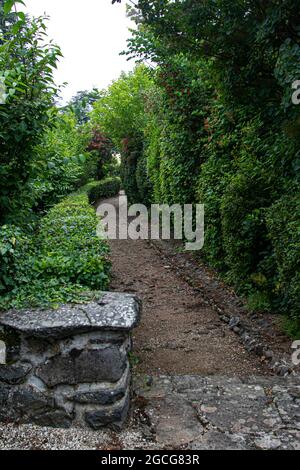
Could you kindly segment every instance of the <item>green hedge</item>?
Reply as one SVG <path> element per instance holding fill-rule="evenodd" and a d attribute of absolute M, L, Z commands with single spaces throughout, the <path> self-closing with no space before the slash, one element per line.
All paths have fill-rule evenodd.
<path fill-rule="evenodd" d="M 121 189 L 121 179 L 118 177 L 109 177 L 105 179 L 100 181 L 94 181 L 87 184 L 83 189 L 87 192 L 90 204 L 93 204 L 102 198 L 109 198 L 117 195 Z"/>
<path fill-rule="evenodd" d="M 300 332 L 300 319 L 299 315 L 300 309 L 300 216 L 300 200 L 299 189 L 295 188 L 295 196 L 284 196 L 271 207 L 267 213 L 267 225 L 270 239 L 274 249 L 274 256 L 278 273 L 275 286 L 275 291 L 281 305 L 282 309 L 289 316 L 293 323 L 292 329 L 296 332 Z"/>
<path fill-rule="evenodd" d="M 87 187 L 69 196 L 60 203 L 54 206 L 42 220 L 38 232 L 33 236 L 29 237 L 19 229 L 12 227 L 2 227 L 0 231 L 1 284 L 2 294 L 0 301 L 1 309 L 54 305 L 64 302 L 79 302 L 91 298 L 93 292 L 106 289 L 109 283 L 110 263 L 108 259 L 109 249 L 107 242 L 96 235 L 96 229 L 99 222 L 94 209 L 90 206 Z"/>
<path fill-rule="evenodd" d="M 4 225 L 0 227 L 0 296 L 4 295 L 14 289 L 16 282 L 15 273 L 19 270 L 25 259 L 31 251 L 31 238 L 22 230 L 18 227 L 13 225 Z"/>

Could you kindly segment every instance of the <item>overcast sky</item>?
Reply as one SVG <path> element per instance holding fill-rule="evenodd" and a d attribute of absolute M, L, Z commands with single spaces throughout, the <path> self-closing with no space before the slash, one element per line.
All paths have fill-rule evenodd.
<path fill-rule="evenodd" d="M 25 0 L 27 12 L 35 17 L 47 13 L 50 17 L 48 24 L 48 34 L 61 48 L 64 56 L 61 60 L 55 75 L 57 83 L 68 82 L 68 86 L 62 91 L 65 102 L 80 90 L 90 89 L 94 86 L 104 88 L 114 79 L 118 78 L 122 70 L 127 71 L 134 67 L 134 61 L 127 62 L 125 56 L 119 56 L 120 52 L 126 48 L 126 40 L 130 35 L 127 28 L 133 26 L 125 14 L 125 3 L 112 5 L 110 0 Z"/>

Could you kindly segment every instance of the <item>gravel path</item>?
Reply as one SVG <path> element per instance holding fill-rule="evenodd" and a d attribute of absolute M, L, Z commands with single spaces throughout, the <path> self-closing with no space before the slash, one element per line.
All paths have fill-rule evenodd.
<path fill-rule="evenodd" d="M 124 449 L 128 450 L 143 449 L 146 445 L 146 441 L 141 432 L 134 430 L 125 430 L 118 435 L 108 431 L 88 431 L 81 429 L 55 429 L 28 425 L 0 424 L 0 449 L 3 450 L 115 450 Z"/>
<path fill-rule="evenodd" d="M 168 374 L 200 374 L 209 375 L 213 374 L 238 375 L 258 375 L 265 374 L 266 370 L 256 356 L 250 355 L 244 348 L 235 334 L 221 321 L 219 316 L 214 309 L 210 307 L 204 299 L 195 295 L 194 289 L 176 272 L 176 265 L 167 264 L 163 256 L 146 240 L 115 240 L 110 242 L 112 255 L 113 275 L 111 289 L 116 291 L 133 293 L 139 296 L 143 302 L 143 315 L 141 324 L 134 333 L 134 360 L 136 372 L 152 375 Z M 119 198 L 114 198 L 103 202 L 113 204 L 118 208 Z"/>

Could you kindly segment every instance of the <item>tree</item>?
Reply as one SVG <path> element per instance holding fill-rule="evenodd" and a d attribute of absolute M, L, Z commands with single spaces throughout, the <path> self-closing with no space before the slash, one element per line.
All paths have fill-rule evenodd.
<path fill-rule="evenodd" d="M 95 104 L 91 116 L 91 123 L 103 133 L 110 138 L 116 151 L 120 153 L 122 157 L 123 181 L 128 196 L 131 201 L 138 201 L 145 200 L 145 195 L 141 194 L 139 188 L 149 186 L 146 182 L 139 184 L 139 175 L 147 180 L 147 176 L 146 171 L 137 171 L 143 158 L 143 133 L 146 123 L 146 118 L 145 109 L 147 98 L 147 91 L 151 88 L 152 84 L 151 72 L 143 65 L 139 65 L 134 71 L 127 74 L 122 73 L 119 79 L 115 81 Z"/>
<path fill-rule="evenodd" d="M 87 148 L 88 151 L 93 152 L 97 155 L 97 172 L 96 176 L 98 180 L 102 179 L 106 176 L 105 171 L 108 165 L 112 162 L 113 150 L 113 146 L 111 140 L 104 135 L 101 131 L 99 127 L 94 127 L 92 131 L 92 137 Z"/>
<path fill-rule="evenodd" d="M 101 95 L 99 91 L 95 88 L 92 90 L 79 91 L 71 100 L 66 108 L 73 110 L 77 120 L 78 124 L 83 124 L 89 121 L 90 117 L 89 115 L 92 110 L 93 105 L 96 101 L 100 99 Z"/>
<path fill-rule="evenodd" d="M 51 124 L 52 110 L 57 91 L 53 77 L 53 70 L 61 53 L 59 47 L 52 43 L 45 43 L 46 27 L 44 17 L 29 19 L 24 17 L 14 25 L 6 21 L 6 13 L 4 13 L 4 23 L 9 30 L 2 31 L 3 43 L 0 50 L 0 73 L 3 77 L 8 93 L 6 103 L 0 106 L 0 224 L 16 219 L 23 213 L 27 214 L 33 203 L 30 188 L 30 180 L 35 164 L 34 147 L 39 142 L 44 131 Z M 15 2 L 6 2 L 7 8 Z"/>
<path fill-rule="evenodd" d="M 6 2 L 6 0 L 0 0 L 0 30 L 2 33 L 2 37 L 0 37 L 0 44 L 3 44 L 4 39 L 9 33 L 10 30 L 11 32 L 11 27 L 17 22 L 19 18 L 15 12 L 11 12 L 4 13 L 4 9 Z"/>

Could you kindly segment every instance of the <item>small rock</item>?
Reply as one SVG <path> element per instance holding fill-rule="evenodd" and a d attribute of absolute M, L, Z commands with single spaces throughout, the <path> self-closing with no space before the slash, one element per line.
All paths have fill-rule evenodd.
<path fill-rule="evenodd" d="M 178 347 L 177 343 L 173 342 L 168 342 L 165 347 L 167 348 L 165 349 L 175 350 L 179 349 L 179 345 Z"/>
<path fill-rule="evenodd" d="M 230 318 L 228 316 L 224 315 L 223 315 L 220 317 L 222 321 L 228 324 L 230 322 Z"/>
<path fill-rule="evenodd" d="M 216 413 L 215 412 L 217 411 L 217 407 L 213 407 L 209 406 L 201 405 L 201 411 L 206 414 Z"/>
<path fill-rule="evenodd" d="M 271 436 L 265 436 L 255 440 L 254 443 L 257 448 L 261 450 L 274 450 L 278 449 L 281 445 L 281 441 L 278 439 Z"/>
<path fill-rule="evenodd" d="M 264 354 L 265 358 L 270 360 L 273 359 L 274 354 L 273 353 L 271 350 L 264 350 L 263 356 Z"/>
<path fill-rule="evenodd" d="M 206 330 L 198 330 L 197 333 L 199 335 L 206 335 L 210 333 Z M 195 340 L 199 338 L 194 338 Z"/>
<path fill-rule="evenodd" d="M 240 318 L 238 317 L 232 317 L 229 322 L 229 328 L 232 329 L 235 327 L 237 327 L 240 323 Z"/>
<path fill-rule="evenodd" d="M 254 350 L 255 352 L 258 356 L 263 356 L 264 354 L 264 349 L 263 345 L 259 344 L 257 346 L 256 345 Z"/>
<path fill-rule="evenodd" d="M 122 386 L 112 390 L 106 389 L 96 391 L 78 392 L 74 394 L 75 395 L 70 398 L 74 401 L 81 404 L 109 405 L 113 404 L 122 399 L 125 395 L 126 391 L 126 387 Z"/>
<path fill-rule="evenodd" d="M 147 376 L 145 380 L 145 382 L 146 386 L 151 387 L 153 384 L 153 377 L 151 376 Z"/>
<path fill-rule="evenodd" d="M 300 398 L 300 386 L 297 387 L 295 386 L 289 389 L 289 391 L 290 395 L 294 398 Z"/>
<path fill-rule="evenodd" d="M 284 377 L 289 374 L 289 368 L 286 366 L 280 366 L 277 370 L 277 374 L 282 377 Z"/>

